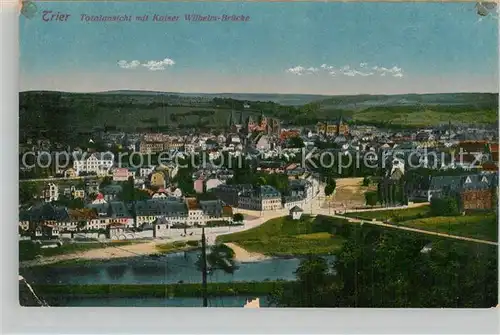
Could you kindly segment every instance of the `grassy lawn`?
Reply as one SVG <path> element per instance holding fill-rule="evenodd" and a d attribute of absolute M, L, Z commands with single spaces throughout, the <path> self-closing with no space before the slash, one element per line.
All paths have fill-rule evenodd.
<path fill-rule="evenodd" d="M 381 221 L 389 221 L 399 225 L 432 231 L 467 237 L 496 241 L 498 240 L 498 222 L 497 217 L 493 212 L 484 213 L 480 213 L 463 216 L 432 216 L 430 210 L 430 206 L 420 206 L 422 207 L 409 208 L 397 210 L 389 210 L 373 211 L 353 213 L 347 213 L 346 216 L 352 217 L 356 217 L 370 221 L 374 219 Z"/>
<path fill-rule="evenodd" d="M 41 248 L 40 245 L 32 243 L 31 241 L 19 241 L 19 261 L 34 260 L 37 256 L 48 257 L 83 252 L 88 250 L 104 248 L 110 246 L 118 246 L 129 245 L 135 243 L 139 243 L 132 241 L 119 241 L 107 243 L 98 242 L 82 243 L 68 243 L 56 248 Z"/>
<path fill-rule="evenodd" d="M 245 231 L 232 234 L 218 236 L 217 241 L 222 243 L 227 242 L 232 242 L 251 252 L 257 252 L 273 256 L 292 256 L 310 254 L 330 254 L 339 250 L 343 243 L 344 239 L 339 236 L 331 234 L 333 225 L 323 220 L 316 220 L 306 216 L 299 220 L 293 220 L 288 217 L 282 217 L 270 220 L 258 227 Z"/>
<path fill-rule="evenodd" d="M 447 233 L 454 235 L 482 239 L 492 241 L 498 241 L 498 217 L 493 213 L 487 213 L 489 214 L 484 214 L 460 216 L 446 217 L 447 216 L 437 217 L 431 217 L 400 222 L 399 224 L 405 226 L 438 232 Z"/>
<path fill-rule="evenodd" d="M 368 211 L 362 212 L 346 213 L 346 216 L 351 217 L 355 217 L 367 220 L 375 219 L 379 221 L 383 221 L 400 222 L 417 219 L 425 218 L 431 216 L 430 210 L 430 206 L 422 206 L 411 208 L 400 209 L 394 210 L 388 210 Z"/>

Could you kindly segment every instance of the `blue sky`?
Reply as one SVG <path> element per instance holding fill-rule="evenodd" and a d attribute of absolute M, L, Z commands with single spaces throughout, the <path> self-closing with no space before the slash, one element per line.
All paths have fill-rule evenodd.
<path fill-rule="evenodd" d="M 37 3 L 38 13 L 33 19 L 20 18 L 21 90 L 44 89 L 87 92 L 120 89 L 137 89 L 182 92 L 316 93 L 324 94 L 455 92 L 479 91 L 498 92 L 498 21 L 486 18 L 480 22 L 471 3 L 442 4 L 438 3 L 245 3 L 56 3 Z M 162 15 L 180 15 L 179 22 L 162 23 L 156 22 L 81 22 L 81 15 L 135 15 Z M 224 14 L 249 15 L 249 22 L 185 22 L 184 14 L 220 15 Z M 41 13 L 44 9 L 72 14 L 67 22 L 43 22 Z"/>

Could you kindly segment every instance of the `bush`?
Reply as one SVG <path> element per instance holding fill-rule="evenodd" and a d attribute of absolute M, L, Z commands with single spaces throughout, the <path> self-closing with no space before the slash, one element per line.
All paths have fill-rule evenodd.
<path fill-rule="evenodd" d="M 378 201 L 378 196 L 377 192 L 366 192 L 365 195 L 365 200 L 367 205 L 372 206 L 372 207 L 376 205 Z"/>
<path fill-rule="evenodd" d="M 366 175 L 363 179 L 362 186 L 369 186 L 371 181 L 370 182 L 370 178 L 367 176 Z"/>
<path fill-rule="evenodd" d="M 196 240 L 190 240 L 185 243 L 189 246 L 195 247 L 198 247 L 200 243 L 200 241 Z"/>
<path fill-rule="evenodd" d="M 459 210 L 458 201 L 452 197 L 448 197 L 438 198 L 432 197 L 430 206 L 431 208 L 431 213 L 435 216 L 452 216 L 459 215 Z"/>

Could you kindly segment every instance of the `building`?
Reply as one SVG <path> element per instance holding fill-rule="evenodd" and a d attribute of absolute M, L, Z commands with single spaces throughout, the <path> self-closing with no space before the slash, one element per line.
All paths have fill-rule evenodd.
<path fill-rule="evenodd" d="M 303 213 L 303 211 L 300 207 L 296 206 L 292 207 L 289 212 L 293 220 L 299 220 L 301 217 Z"/>
<path fill-rule="evenodd" d="M 77 175 L 76 171 L 72 168 L 69 168 L 65 170 L 64 175 L 65 178 L 73 178 L 77 177 Z"/>
<path fill-rule="evenodd" d="M 157 171 L 151 174 L 150 183 L 151 186 L 161 188 L 165 188 L 166 186 L 166 178 L 165 174 L 161 171 Z"/>
<path fill-rule="evenodd" d="M 75 155 L 73 164 L 73 168 L 77 175 L 90 174 L 95 174 L 99 176 L 103 176 L 108 175 L 110 170 L 114 163 L 114 155 L 109 152 L 104 153 L 94 153 L 90 154 L 90 156 L 85 153 L 79 155 Z"/>
<path fill-rule="evenodd" d="M 196 193 L 203 193 L 204 191 L 204 179 L 200 178 L 196 180 L 195 180 L 193 184 L 193 187 Z"/>
<path fill-rule="evenodd" d="M 153 199 L 136 202 L 137 225 L 149 224 L 161 219 L 169 225 L 185 225 L 189 226 L 198 225 L 204 225 L 210 221 L 216 221 L 223 220 L 228 221 L 232 220 L 232 211 L 228 211 L 221 201 L 217 200 L 207 201 L 197 201 L 196 198 L 186 198 L 185 200 L 177 199 L 178 200 L 166 199 Z"/>
<path fill-rule="evenodd" d="M 325 136 L 330 136 L 328 137 L 342 135 L 347 136 L 349 133 L 349 127 L 343 120 L 341 116 L 338 121 L 334 123 L 326 122 L 319 122 L 316 126 L 316 131 L 318 134 L 322 134 Z"/>
<path fill-rule="evenodd" d="M 269 185 L 262 185 L 260 186 L 256 186 L 249 190 L 240 193 L 238 201 L 238 207 L 246 209 L 263 211 L 272 210 L 278 210 L 282 208 L 282 204 L 281 193 L 273 187 Z"/>
<path fill-rule="evenodd" d="M 133 174 L 126 168 L 115 168 L 113 172 L 113 181 L 127 181 L 129 177 L 133 177 Z"/>
<path fill-rule="evenodd" d="M 88 179 L 86 180 L 85 181 L 85 190 L 87 194 L 97 194 L 99 191 L 100 183 L 98 180 L 94 179 Z"/>
<path fill-rule="evenodd" d="M 498 173 L 479 173 L 477 174 L 472 174 L 456 176 L 440 176 L 432 177 L 429 188 L 428 197 L 429 202 L 434 197 L 438 197 L 451 196 L 456 198 L 461 210 L 489 210 L 497 207 L 496 203 L 498 187 Z"/>
<path fill-rule="evenodd" d="M 255 118 L 251 115 L 248 116 L 244 122 L 243 112 L 239 112 L 239 122 L 234 122 L 233 113 L 230 114 L 229 125 L 232 132 L 237 133 L 241 131 L 248 133 L 256 132 L 260 132 L 265 133 L 269 135 L 273 134 L 275 135 L 279 135 L 281 131 L 280 119 L 265 117 L 262 111 L 258 118 Z"/>
<path fill-rule="evenodd" d="M 147 167 L 142 167 L 139 169 L 139 173 L 140 177 L 145 178 L 149 177 L 153 172 L 154 172 L 155 168 L 154 166 L 145 166 Z"/>
<path fill-rule="evenodd" d="M 112 184 L 101 188 L 100 192 L 104 197 L 104 199 L 108 202 L 116 200 L 122 192 L 124 188 L 120 185 Z"/>
<path fill-rule="evenodd" d="M 253 187 L 251 184 L 235 185 L 230 185 L 222 184 L 217 187 L 213 189 L 213 191 L 218 199 L 222 200 L 225 203 L 229 205 L 234 207 L 238 207 L 239 199 L 239 194 L 243 192 L 249 191 L 253 189 Z"/>
<path fill-rule="evenodd" d="M 98 193 L 95 200 L 92 201 L 92 204 L 103 204 L 107 203 L 105 199 L 103 194 L 102 193 Z"/>
<path fill-rule="evenodd" d="M 59 197 L 59 188 L 56 184 L 52 183 L 48 183 L 44 189 L 43 192 L 43 197 L 47 203 L 48 202 L 57 201 Z"/>
<path fill-rule="evenodd" d="M 141 141 L 139 145 L 139 152 L 142 154 L 151 154 L 160 153 L 164 151 L 165 147 L 165 143 L 161 142 L 153 142 Z"/>
<path fill-rule="evenodd" d="M 212 179 L 208 179 L 205 183 L 206 191 L 209 191 L 221 185 L 225 183 L 219 179 L 215 178 L 210 178 Z"/>

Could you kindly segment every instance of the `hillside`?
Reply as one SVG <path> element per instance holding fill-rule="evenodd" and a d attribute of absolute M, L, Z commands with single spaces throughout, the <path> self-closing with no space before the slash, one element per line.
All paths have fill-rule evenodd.
<path fill-rule="evenodd" d="M 280 118 L 286 125 L 315 125 L 318 121 L 333 120 L 341 115 L 352 122 L 367 123 L 389 126 L 409 127 L 426 126 L 449 122 L 471 124 L 495 124 L 498 119 L 498 96 L 494 94 L 478 93 L 407 95 L 384 96 L 380 95 L 339 96 L 329 97 L 309 95 L 249 94 L 192 94 L 133 91 L 125 91 L 94 93 L 74 93 L 38 91 L 20 92 L 20 106 L 19 113 L 21 138 L 30 133 L 48 132 L 53 136 L 64 138 L 70 134 L 89 131 L 96 127 L 105 127 L 131 131 L 150 129 L 162 130 L 173 129 L 197 129 L 224 128 L 228 126 L 232 115 L 233 121 L 238 122 L 241 116 L 244 120 L 249 116 L 257 117 L 262 112 L 268 116 Z M 299 106 L 293 105 L 294 101 L 309 101 Z M 277 103 L 287 100 L 290 104 Z M 245 102 L 251 106 L 245 108 Z"/>

